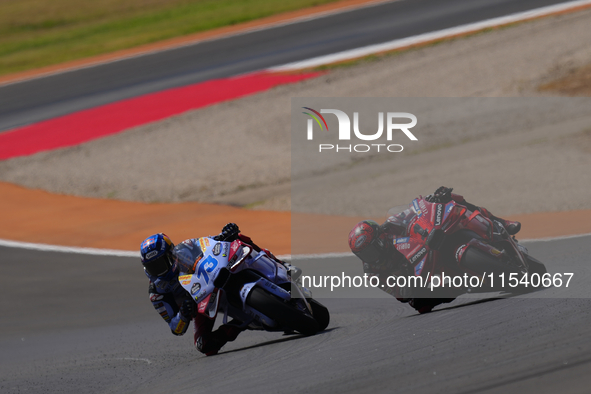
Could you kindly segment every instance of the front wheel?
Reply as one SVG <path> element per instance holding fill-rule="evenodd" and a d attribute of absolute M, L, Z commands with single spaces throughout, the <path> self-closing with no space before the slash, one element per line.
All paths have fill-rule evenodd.
<path fill-rule="evenodd" d="M 324 331 L 329 324 L 330 320 L 330 314 L 327 308 L 319 302 L 313 299 L 307 299 L 311 307 L 314 318 L 319 326 L 319 331 Z"/>
<path fill-rule="evenodd" d="M 306 335 L 314 335 L 320 330 L 319 323 L 313 317 L 306 313 L 287 303 L 266 291 L 258 287 L 254 287 L 246 300 L 246 304 L 262 313 L 275 321 L 283 327 L 292 329 Z"/>

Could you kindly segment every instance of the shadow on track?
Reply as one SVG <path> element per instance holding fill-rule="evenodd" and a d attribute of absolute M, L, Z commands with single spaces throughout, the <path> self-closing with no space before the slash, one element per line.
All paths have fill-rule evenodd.
<path fill-rule="evenodd" d="M 495 297 L 483 299 L 461 304 L 460 305 L 450 306 L 439 309 L 434 310 L 430 312 L 423 314 L 418 313 L 406 316 L 403 318 L 413 318 L 419 316 L 436 313 L 444 311 L 456 309 L 461 308 L 468 306 L 476 305 L 490 302 L 504 299 L 509 297 Z"/>
<path fill-rule="evenodd" d="M 434 310 L 428 313 L 435 313 L 443 311 L 456 309 L 461 308 L 468 306 L 476 305 L 491 302 L 493 301 L 507 299 L 517 297 L 522 295 L 535 293 L 547 290 L 552 287 L 547 288 L 539 288 L 532 290 L 522 292 L 508 293 L 502 293 L 497 296 L 489 298 L 481 299 L 465 303 L 459 305 L 449 306 Z M 421 315 L 418 313 L 411 315 L 405 317 L 407 318 L 413 317 Z"/>
<path fill-rule="evenodd" d="M 253 345 L 232 350 L 221 352 L 212 356 L 217 356 L 221 355 L 234 353 L 257 348 L 274 344 L 282 343 L 300 339 L 310 337 L 300 334 L 284 334 L 283 338 L 275 340 L 263 342 Z M 326 329 L 321 332 L 315 334 L 312 336 L 319 336 L 337 329 L 340 327 L 332 327 L 334 328 Z"/>

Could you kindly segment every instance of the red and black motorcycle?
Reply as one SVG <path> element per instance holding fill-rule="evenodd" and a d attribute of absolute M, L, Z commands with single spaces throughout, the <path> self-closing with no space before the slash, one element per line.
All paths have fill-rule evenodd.
<path fill-rule="evenodd" d="M 462 293 L 499 291 L 514 293 L 540 288 L 544 274 L 549 275 L 544 265 L 529 254 L 526 248 L 510 235 L 499 221 L 489 219 L 477 210 L 472 211 L 453 200 L 442 203 L 421 196 L 412 202 L 406 210 L 394 208 L 389 211 L 387 221 L 398 226 L 405 225 L 408 236 L 393 238 L 395 248 L 406 257 L 415 276 L 422 276 L 423 289 L 437 283 L 439 288 L 446 288 L 450 290 L 450 296 L 454 297 Z M 432 286 L 429 291 L 422 291 L 423 296 L 435 297 Z"/>

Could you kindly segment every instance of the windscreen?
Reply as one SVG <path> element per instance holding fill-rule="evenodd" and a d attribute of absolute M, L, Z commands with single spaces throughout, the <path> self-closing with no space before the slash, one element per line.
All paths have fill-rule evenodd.
<path fill-rule="evenodd" d="M 189 241 L 186 241 L 176 246 L 173 250 L 173 256 L 180 272 L 187 274 L 191 274 L 195 272 L 195 266 L 203 256 L 202 250 L 197 242 L 192 242 L 193 240 Z"/>

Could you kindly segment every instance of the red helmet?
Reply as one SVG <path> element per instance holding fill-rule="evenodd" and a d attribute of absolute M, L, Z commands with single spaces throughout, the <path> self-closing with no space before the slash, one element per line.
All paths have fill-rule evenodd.
<path fill-rule="evenodd" d="M 382 257 L 385 250 L 385 245 L 380 236 L 380 227 L 376 222 L 367 220 L 359 223 L 352 229 L 349 235 L 349 246 L 352 252 L 364 262 L 367 263 L 373 263 L 377 261 Z"/>

